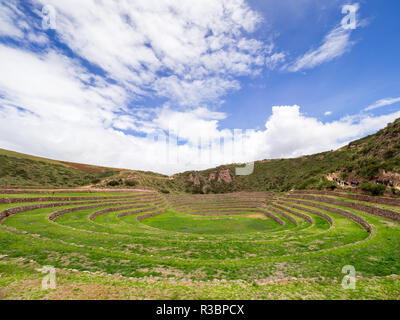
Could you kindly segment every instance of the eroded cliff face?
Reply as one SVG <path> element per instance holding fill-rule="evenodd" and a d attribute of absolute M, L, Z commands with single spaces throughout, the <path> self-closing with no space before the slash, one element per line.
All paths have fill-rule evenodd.
<path fill-rule="evenodd" d="M 213 171 L 193 172 L 189 173 L 186 178 L 186 182 L 188 191 L 198 193 L 218 192 L 219 191 L 224 192 L 225 188 L 229 189 L 229 185 L 231 185 L 234 181 L 234 174 L 230 168 L 224 167 L 220 167 L 212 170 Z M 220 186 L 223 188 L 220 190 Z"/>
<path fill-rule="evenodd" d="M 192 185 L 199 186 L 200 184 L 200 179 L 198 175 L 196 174 L 192 174 L 191 172 L 188 176 L 188 181 L 192 183 L 194 184 Z"/>
<path fill-rule="evenodd" d="M 230 169 L 225 169 L 218 172 L 218 182 L 219 182 L 223 181 L 227 183 L 231 183 L 233 180 Z"/>

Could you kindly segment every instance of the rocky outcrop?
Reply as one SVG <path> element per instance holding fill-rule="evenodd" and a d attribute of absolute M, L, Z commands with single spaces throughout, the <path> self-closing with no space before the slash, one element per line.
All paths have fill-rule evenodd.
<path fill-rule="evenodd" d="M 233 181 L 230 170 L 228 169 L 223 169 L 218 172 L 218 182 L 222 182 L 222 181 L 226 183 L 231 183 Z"/>

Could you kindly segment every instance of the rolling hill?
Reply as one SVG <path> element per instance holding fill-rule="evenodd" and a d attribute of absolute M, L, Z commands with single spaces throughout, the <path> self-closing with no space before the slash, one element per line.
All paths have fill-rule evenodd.
<path fill-rule="evenodd" d="M 201 171 L 192 171 L 176 174 L 170 177 L 156 173 L 122 169 L 109 168 L 54 160 L 32 156 L 11 151 L 0 149 L 0 185 L 74 187 L 81 186 L 141 188 L 150 188 L 166 193 L 186 192 L 191 193 L 223 193 L 243 190 L 252 191 L 288 191 L 292 189 L 313 189 L 333 188 L 337 183 L 327 180 L 328 175 L 349 181 L 365 182 L 378 180 L 393 180 L 395 188 L 400 185 L 400 118 L 383 129 L 376 133 L 353 142 L 340 149 L 291 159 L 264 160 L 255 162 L 254 173 L 247 176 L 237 176 L 234 169 L 241 164 L 232 164 Z"/>

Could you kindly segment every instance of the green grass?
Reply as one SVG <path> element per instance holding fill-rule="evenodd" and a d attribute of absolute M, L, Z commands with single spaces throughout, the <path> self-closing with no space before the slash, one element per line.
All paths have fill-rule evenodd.
<path fill-rule="evenodd" d="M 356 290 L 342 290 L 339 280 L 286 281 L 282 283 L 245 282 L 241 281 L 194 282 L 170 280 L 165 281 L 140 279 L 132 279 L 102 274 L 85 273 L 62 270 L 58 270 L 56 275 L 57 285 L 57 290 L 41 290 L 40 282 L 43 276 L 38 270 L 39 266 L 24 259 L 13 259 L 0 262 L 0 295 L 0 299 L 136 299 L 225 299 L 229 300 L 240 299 L 295 299 L 299 300 L 314 299 L 357 299 L 361 296 L 365 299 L 398 299 L 400 295 L 400 277 L 377 277 L 370 279 L 357 279 Z"/>
<path fill-rule="evenodd" d="M 16 186 L 57 186 L 72 187 L 88 185 L 94 180 L 109 177 L 118 174 L 118 172 L 107 169 L 99 171 L 87 171 L 74 168 L 53 160 L 38 158 L 3 150 L 0 153 L 0 185 Z"/>
<path fill-rule="evenodd" d="M 273 220 L 269 219 L 252 218 L 252 213 L 240 216 L 236 215 L 206 216 L 199 216 L 176 213 L 172 211 L 169 211 L 165 214 L 144 220 L 144 223 L 149 226 L 156 228 L 185 233 L 210 234 L 237 234 L 257 232 L 265 232 L 282 229 L 282 226 L 277 225 Z"/>
<path fill-rule="evenodd" d="M 258 213 L 248 212 L 244 207 L 242 215 L 221 214 L 210 216 L 189 214 L 194 210 L 202 208 L 206 202 L 189 198 L 187 207 L 179 207 L 179 213 L 172 203 L 159 194 L 160 203 L 150 200 L 142 202 L 144 212 L 118 218 L 118 214 L 133 211 L 119 206 L 117 210 L 99 215 L 92 221 L 88 217 L 97 211 L 116 207 L 107 201 L 90 201 L 101 205 L 96 208 L 84 208 L 62 215 L 52 222 L 48 218 L 54 211 L 83 206 L 70 202 L 67 206 L 26 211 L 7 218 L 0 226 L 0 255 L 9 255 L 7 259 L 0 260 L 0 297 L 29 299 L 89 297 L 97 292 L 97 298 L 133 298 L 172 299 L 176 298 L 247 299 L 398 299 L 400 266 L 400 223 L 354 210 L 324 203 L 327 207 L 346 209 L 364 218 L 374 229 L 370 235 L 357 223 L 329 210 L 319 210 L 303 204 L 300 209 L 289 208 L 292 199 L 281 198 L 282 213 L 287 209 L 307 215 L 313 219 L 313 224 L 288 212 L 299 223 L 297 227 L 284 218 L 285 225 L 280 225 L 270 218 L 260 219 Z M 56 291 L 43 292 L 38 288 L 40 276 L 34 269 L 35 262 L 39 265 L 52 265 L 58 269 L 60 286 Z M 341 271 L 344 265 L 354 265 L 358 277 L 356 290 L 345 290 L 339 285 L 344 275 Z M 139 222 L 137 216 L 160 210 L 164 208 L 166 212 Z M 207 201 L 207 207 L 215 205 L 215 214 L 224 207 L 224 195 L 219 201 Z M 321 216 L 307 212 L 307 208 L 329 215 L 333 220 L 332 226 Z M 0 210 L 27 204 L 0 205 Z M 251 195 L 234 196 L 239 201 Z M 254 204 L 262 204 L 261 200 L 254 200 Z M 103 195 L 88 193 L 90 197 Z"/>

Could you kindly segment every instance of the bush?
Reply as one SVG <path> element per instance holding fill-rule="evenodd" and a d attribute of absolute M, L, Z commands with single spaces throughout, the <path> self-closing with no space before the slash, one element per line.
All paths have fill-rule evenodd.
<path fill-rule="evenodd" d="M 378 159 L 374 158 L 369 158 L 371 159 L 366 159 L 359 161 L 359 166 L 360 168 L 358 173 L 362 176 L 366 178 L 370 179 L 376 176 L 379 172 L 380 166 L 381 168 L 381 163 Z"/>
<path fill-rule="evenodd" d="M 387 160 L 393 158 L 395 154 L 394 150 L 387 150 L 383 155 L 384 159 Z"/>
<path fill-rule="evenodd" d="M 322 188 L 328 189 L 332 191 L 336 189 L 337 187 L 337 183 L 334 181 L 328 181 L 321 185 L 321 189 Z"/>
<path fill-rule="evenodd" d="M 374 196 L 382 196 L 386 190 L 387 186 L 386 185 L 374 184 L 366 182 L 365 182 L 361 184 L 360 188 L 364 191 L 369 192 Z"/>
<path fill-rule="evenodd" d="M 400 193 L 400 191 L 394 187 L 391 187 L 391 190 L 392 194 L 398 196 Z"/>
<path fill-rule="evenodd" d="M 111 186 L 111 187 L 115 186 L 119 186 L 120 185 L 120 181 L 114 180 L 112 180 L 108 182 L 107 185 L 107 186 Z"/>
<path fill-rule="evenodd" d="M 97 184 L 101 182 L 101 179 L 97 178 L 94 179 L 90 182 L 93 184 Z"/>
<path fill-rule="evenodd" d="M 125 183 L 126 186 L 130 186 L 133 187 L 137 185 L 139 183 L 135 180 L 126 180 Z"/>
<path fill-rule="evenodd" d="M 161 189 L 160 192 L 165 194 L 169 194 L 171 192 L 169 190 L 165 189 Z"/>

